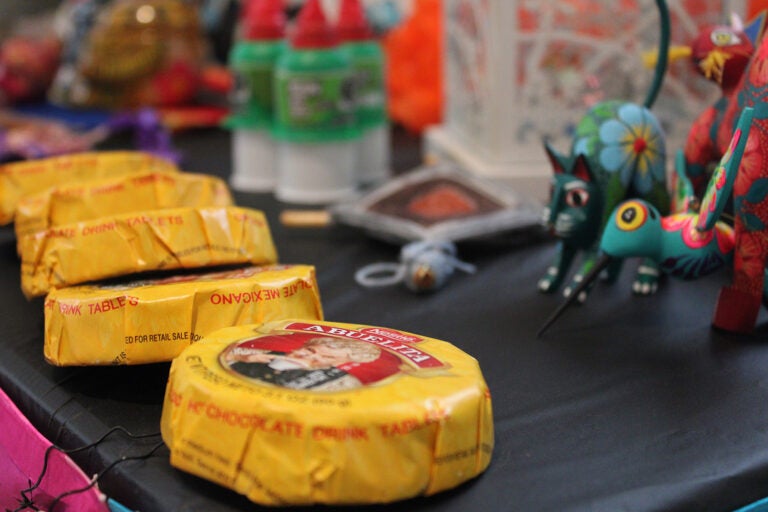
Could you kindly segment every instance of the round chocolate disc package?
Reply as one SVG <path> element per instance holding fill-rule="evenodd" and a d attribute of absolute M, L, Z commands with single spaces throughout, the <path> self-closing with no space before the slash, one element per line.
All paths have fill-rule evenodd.
<path fill-rule="evenodd" d="M 389 328 L 298 319 L 221 329 L 184 350 L 172 363 L 161 422 L 163 438 L 171 451 L 171 465 L 245 495 L 254 502 L 269 505 L 385 503 L 421 495 L 430 495 L 456 486 L 482 473 L 490 462 L 494 439 L 490 394 L 477 361 L 450 343 Z"/>

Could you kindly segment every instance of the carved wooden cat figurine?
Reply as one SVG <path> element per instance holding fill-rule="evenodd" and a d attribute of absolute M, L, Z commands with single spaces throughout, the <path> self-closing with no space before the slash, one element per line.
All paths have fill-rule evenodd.
<path fill-rule="evenodd" d="M 574 291 L 547 320 L 539 331 L 539 336 L 560 317 L 577 298 L 582 290 L 586 290 L 599 274 L 617 258 L 644 256 L 657 262 L 660 270 L 667 274 L 684 279 L 695 279 L 715 271 L 733 260 L 736 241 L 734 229 L 719 220 L 732 194 L 739 173 L 752 126 L 754 109 L 748 107 L 743 109 L 727 150 L 716 167 L 700 204 L 687 200 L 693 197 L 693 185 L 686 175 L 685 161 L 682 151 L 678 152 L 676 163 L 677 189 L 678 203 L 684 209 L 665 217 L 650 204 L 640 199 L 631 199 L 620 204 L 610 216 L 601 237 L 600 246 L 601 255 Z M 730 312 L 734 307 L 741 310 L 744 303 L 725 306 Z M 762 281 L 768 280 L 768 274 L 763 270 Z"/>
<path fill-rule="evenodd" d="M 654 205 L 662 214 L 667 214 L 669 207 L 665 168 L 666 152 L 663 131 L 658 121 L 649 109 L 658 94 L 666 68 L 669 43 L 669 15 L 666 3 L 662 0 L 656 0 L 661 19 L 661 38 L 653 83 L 643 105 L 614 100 L 598 103 L 590 109 L 578 124 L 569 155 L 558 154 L 548 143 L 544 145 L 554 170 L 550 202 L 545 211 L 545 223 L 560 242 L 554 261 L 537 285 L 542 292 L 554 292 L 562 283 L 578 252 L 584 252 L 583 264 L 564 293 L 566 297 L 595 263 L 600 235 L 611 212 L 623 200 L 632 197 L 642 198 Z M 640 265 L 633 289 L 636 293 L 650 294 L 656 291 L 659 272 L 655 262 L 647 260 Z M 608 269 L 608 279 L 615 279 L 621 266 L 620 259 Z M 580 301 L 586 300 L 586 291 L 581 293 Z"/>

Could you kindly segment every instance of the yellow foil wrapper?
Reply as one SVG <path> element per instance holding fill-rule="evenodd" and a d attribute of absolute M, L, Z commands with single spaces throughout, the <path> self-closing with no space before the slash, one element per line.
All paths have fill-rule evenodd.
<path fill-rule="evenodd" d="M 277 255 L 265 216 L 261 211 L 237 207 L 176 208 L 133 213 L 58 226 L 23 238 L 20 245 L 21 265 L 21 289 L 27 297 L 43 295 L 53 288 L 61 288 L 91 281 L 151 270 L 167 270 L 236 264 L 271 264 L 277 262 Z"/>
<path fill-rule="evenodd" d="M 18 202 L 25 196 L 37 193 L 57 185 L 79 181 L 148 171 L 167 172 L 178 172 L 177 167 L 172 162 L 145 152 L 135 151 L 113 151 L 109 152 L 86 152 L 35 160 L 16 162 L 0 165 L 0 225 L 5 225 L 13 221 Z"/>
<path fill-rule="evenodd" d="M 188 348 L 172 362 L 161 419 L 162 437 L 170 449 L 171 465 L 245 495 L 254 502 L 267 505 L 381 503 L 440 492 L 481 474 L 490 462 L 494 439 L 490 393 L 476 360 L 449 343 L 388 328 L 301 320 L 287 320 L 258 326 L 241 326 L 218 330 Z"/>
<path fill-rule="evenodd" d="M 16 236 L 19 240 L 24 236 L 55 226 L 107 216 L 138 211 L 179 207 L 228 206 L 234 203 L 225 182 L 217 177 L 201 174 L 181 173 L 143 172 L 127 175 L 58 185 L 43 192 L 24 197 L 18 202 L 14 225 Z"/>
<path fill-rule="evenodd" d="M 314 269 L 305 265 L 274 265 L 195 275 L 182 275 L 156 280 L 141 281 L 118 286 L 78 286 L 53 291 L 47 296 L 45 304 L 45 335 L 44 356 L 49 363 L 59 366 L 82 365 L 127 365 L 169 361 L 203 336 L 220 328 L 245 324 L 260 323 L 295 317 L 322 321 L 322 309 Z"/>

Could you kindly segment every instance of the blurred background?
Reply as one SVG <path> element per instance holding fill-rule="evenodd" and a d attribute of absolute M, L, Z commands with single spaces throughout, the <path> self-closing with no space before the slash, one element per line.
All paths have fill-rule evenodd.
<path fill-rule="evenodd" d="M 476 174 L 519 183 L 524 190 L 530 185 L 535 195 L 543 195 L 550 170 L 540 142 L 543 137 L 564 151 L 572 138 L 575 124 L 592 104 L 610 98 L 640 102 L 654 75 L 647 59 L 657 47 L 659 17 L 654 0 L 363 0 L 367 17 L 385 54 L 387 115 L 392 126 L 424 138 L 425 155 L 430 159 L 450 158 Z M 230 104 L 233 79 L 228 61 L 233 45 L 242 38 L 241 22 L 244 0 L 145 0 L 174 12 L 174 23 L 136 38 L 137 29 L 117 30 L 128 26 L 115 13 L 112 25 L 96 22 L 96 13 L 116 12 L 119 4 L 140 8 L 139 0 L 3 0 L 0 32 L 0 106 L 12 107 L 14 113 L 39 113 L 26 105 L 42 102 L 58 108 L 76 109 L 75 121 L 86 119 L 87 109 L 119 110 L 154 107 L 162 127 L 173 131 L 204 126 L 219 126 Z M 654 110 L 664 127 L 671 150 L 682 147 L 692 121 L 721 94 L 718 86 L 697 72 L 688 58 L 673 58 Z M 673 47 L 687 46 L 704 26 L 731 23 L 731 12 L 748 21 L 767 6 L 768 0 L 670 0 Z M 340 0 L 320 0 L 330 21 L 337 18 Z M 287 0 L 284 4 L 290 21 L 294 21 L 303 1 Z"/>

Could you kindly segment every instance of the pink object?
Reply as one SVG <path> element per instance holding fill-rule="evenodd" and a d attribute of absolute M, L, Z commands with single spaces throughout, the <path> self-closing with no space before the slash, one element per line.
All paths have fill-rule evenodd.
<path fill-rule="evenodd" d="M 37 481 L 43 467 L 45 450 L 53 444 L 43 437 L 24 416 L 6 394 L 0 390 L 0 481 L 0 510 L 14 510 L 19 507 L 23 498 L 21 491 L 28 488 Z M 48 458 L 47 470 L 38 488 L 26 494 L 39 509 L 48 510 L 51 503 L 56 497 L 66 492 L 86 487 L 91 481 L 74 462 L 66 455 L 57 450 L 52 450 Z M 54 508 L 54 512 L 109 512 L 105 497 L 95 486 L 87 491 L 70 495 L 61 500 Z"/>
<path fill-rule="evenodd" d="M 318 0 L 308 0 L 299 13 L 294 31 L 290 38 L 291 44 L 294 48 L 307 49 L 315 49 L 332 47 L 337 44 L 337 38 L 334 32 L 328 23 L 326 17 Z"/>

